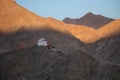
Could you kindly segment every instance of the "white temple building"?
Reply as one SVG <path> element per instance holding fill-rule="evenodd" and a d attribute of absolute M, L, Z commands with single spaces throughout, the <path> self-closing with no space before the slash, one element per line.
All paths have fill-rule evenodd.
<path fill-rule="evenodd" d="M 46 38 L 40 38 L 38 41 L 37 45 L 40 46 L 47 46 L 48 44 L 46 40 L 44 39 Z"/>

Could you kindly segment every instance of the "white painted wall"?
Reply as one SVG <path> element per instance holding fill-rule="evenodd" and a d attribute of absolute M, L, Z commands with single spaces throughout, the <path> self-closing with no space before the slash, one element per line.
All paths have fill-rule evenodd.
<path fill-rule="evenodd" d="M 47 46 L 48 44 L 46 40 L 44 39 L 46 38 L 40 38 L 38 41 L 37 45 L 40 46 Z"/>

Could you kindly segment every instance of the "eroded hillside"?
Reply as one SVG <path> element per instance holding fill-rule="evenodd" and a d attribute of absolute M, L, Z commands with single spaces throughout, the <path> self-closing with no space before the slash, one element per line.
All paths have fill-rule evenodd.
<path fill-rule="evenodd" d="M 50 17 L 49 18 L 45 18 L 40 16 L 38 16 L 35 14 L 22 7 L 17 4 L 16 3 L 14 0 L 0 0 L 0 32 L 5 34 L 12 33 L 18 31 L 22 29 L 28 30 L 33 29 L 31 30 L 46 29 L 52 29 L 65 33 L 71 34 L 83 42 L 87 43 L 91 43 L 95 42 L 100 39 L 106 37 L 108 37 L 117 33 L 120 33 L 120 21 L 119 19 L 112 22 L 104 26 L 99 29 L 95 30 L 96 29 L 91 28 L 81 25 L 67 24 L 63 22 Z"/>

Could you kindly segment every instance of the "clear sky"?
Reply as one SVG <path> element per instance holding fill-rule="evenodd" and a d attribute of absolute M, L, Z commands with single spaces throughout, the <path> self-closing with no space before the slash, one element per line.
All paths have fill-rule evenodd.
<path fill-rule="evenodd" d="M 53 17 L 60 20 L 64 19 L 66 17 L 75 18 L 79 18 L 86 14 L 86 13 L 91 12 L 95 14 L 100 14 L 104 16 L 116 19 L 120 18 L 120 0 L 16 0 L 16 2 L 20 5 L 37 14 L 44 17 Z"/>

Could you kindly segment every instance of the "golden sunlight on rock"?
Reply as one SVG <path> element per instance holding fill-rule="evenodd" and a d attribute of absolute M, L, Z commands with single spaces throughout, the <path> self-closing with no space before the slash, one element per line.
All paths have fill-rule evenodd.
<path fill-rule="evenodd" d="M 14 0 L 0 0 L 0 33 L 8 34 L 14 32 L 18 31 L 22 29 L 28 29 L 26 30 L 33 29 L 31 30 L 46 29 L 48 27 L 55 30 L 65 33 L 67 33 L 71 34 L 83 42 L 87 43 L 91 43 L 95 42 L 100 39 L 103 38 L 108 37 L 112 35 L 120 33 L 120 20 L 117 20 L 110 23 L 98 29 L 94 29 L 86 26 L 80 25 L 67 24 L 63 22 L 50 17 L 49 18 L 45 18 L 40 16 L 38 16 L 35 14 L 22 7 L 17 4 L 16 3 Z"/>

